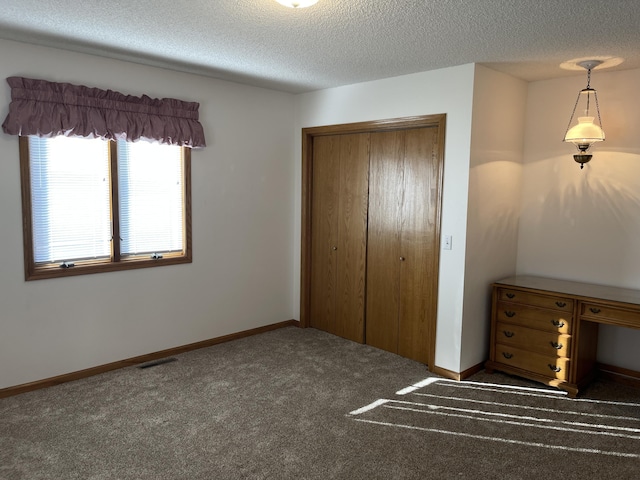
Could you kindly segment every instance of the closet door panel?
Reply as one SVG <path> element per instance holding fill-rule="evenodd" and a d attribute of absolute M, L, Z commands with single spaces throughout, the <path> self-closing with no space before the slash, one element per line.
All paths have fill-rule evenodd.
<path fill-rule="evenodd" d="M 400 289 L 399 278 L 401 262 L 399 257 L 400 245 L 400 218 L 402 203 L 402 187 L 403 169 L 401 160 L 404 154 L 404 131 L 393 131 L 371 134 L 370 162 L 367 286 L 366 325 L 366 344 L 392 352 L 397 352 L 398 344 L 398 317 L 400 310 Z"/>
<path fill-rule="evenodd" d="M 437 214 L 435 197 L 438 193 L 437 128 L 420 128 L 406 131 L 405 145 L 402 213 L 400 249 L 402 256 L 406 258 L 401 267 L 400 280 L 401 299 L 400 304 L 398 354 L 427 364 L 429 360 L 430 336 L 429 322 L 435 321 L 437 298 L 434 278 L 437 274 Z"/>
<path fill-rule="evenodd" d="M 331 136 L 324 136 L 314 139 L 314 153 L 312 185 L 311 223 L 312 235 L 311 239 L 310 298 L 309 314 L 311 327 L 332 333 L 336 333 L 335 319 L 336 313 L 335 308 L 337 292 L 337 236 L 338 226 L 339 162 L 340 146 L 339 137 Z"/>
<path fill-rule="evenodd" d="M 338 263 L 336 317 L 336 333 L 345 338 L 362 343 L 364 338 L 365 285 L 367 244 L 368 182 L 369 158 L 369 133 L 340 135 L 340 151 L 338 225 L 338 236 L 337 253 Z"/>
<path fill-rule="evenodd" d="M 303 129 L 303 219 L 301 322 L 339 336 L 399 354 L 429 365 L 434 359 L 437 304 L 441 192 L 445 114 L 405 119 L 396 119 Z"/>

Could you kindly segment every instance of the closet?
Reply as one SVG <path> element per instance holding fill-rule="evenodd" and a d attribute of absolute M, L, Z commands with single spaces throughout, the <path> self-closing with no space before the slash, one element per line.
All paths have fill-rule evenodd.
<path fill-rule="evenodd" d="M 444 115 L 303 129 L 303 164 L 301 325 L 314 327 L 357 342 L 364 343 L 431 365 L 434 359 L 440 226 L 441 190 L 443 164 Z"/>

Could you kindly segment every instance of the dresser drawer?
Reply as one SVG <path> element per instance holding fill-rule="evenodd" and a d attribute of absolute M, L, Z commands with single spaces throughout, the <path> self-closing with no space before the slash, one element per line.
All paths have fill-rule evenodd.
<path fill-rule="evenodd" d="M 495 313 L 497 321 L 505 322 L 555 333 L 571 333 L 571 314 L 555 311 L 535 308 L 504 302 L 498 302 L 497 309 Z"/>
<path fill-rule="evenodd" d="M 522 348 L 551 356 L 568 357 L 570 354 L 570 348 L 571 336 L 566 334 L 552 333 L 545 332 L 507 323 L 497 322 L 495 342 Z"/>
<path fill-rule="evenodd" d="M 580 306 L 581 316 L 588 320 L 590 317 L 596 320 L 600 323 L 613 323 L 617 325 L 626 325 L 637 328 L 640 326 L 640 313 L 637 311 L 632 311 L 614 307 L 592 303 L 581 303 Z M 607 319 L 611 320 L 613 322 L 607 322 Z"/>
<path fill-rule="evenodd" d="M 567 380 L 569 375 L 569 366 L 570 362 L 568 358 L 551 356 L 545 355 L 524 350 L 508 345 L 496 344 L 495 353 L 495 362 L 500 363 L 545 376 L 554 379 Z"/>
<path fill-rule="evenodd" d="M 554 296 L 549 296 L 505 288 L 498 288 L 498 296 L 499 300 L 517 303 L 568 312 L 573 312 L 573 308 L 574 303 L 572 299 Z"/>

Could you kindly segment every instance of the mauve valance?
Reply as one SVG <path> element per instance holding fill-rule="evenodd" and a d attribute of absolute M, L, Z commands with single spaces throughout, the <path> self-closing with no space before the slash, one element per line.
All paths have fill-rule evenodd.
<path fill-rule="evenodd" d="M 2 126 L 5 133 L 16 135 L 35 135 L 45 137 L 62 135 L 94 138 L 135 140 L 142 139 L 155 140 L 165 144 L 197 148 L 205 146 L 204 130 L 198 119 L 199 104 L 170 98 L 156 99 L 144 95 L 140 97 L 125 95 L 115 91 L 20 77 L 8 77 L 7 81 L 11 88 L 11 101 L 8 115 Z"/>

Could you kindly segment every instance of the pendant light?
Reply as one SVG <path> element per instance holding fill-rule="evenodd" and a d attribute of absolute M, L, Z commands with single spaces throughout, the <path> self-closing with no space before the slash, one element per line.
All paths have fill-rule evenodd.
<path fill-rule="evenodd" d="M 605 134 L 601 127 L 602 123 L 600 118 L 600 114 L 596 90 L 590 86 L 591 70 L 603 62 L 599 60 L 586 60 L 577 64 L 587 70 L 587 86 L 579 92 L 563 141 L 573 143 L 578 149 L 580 153 L 574 155 L 574 160 L 579 163 L 582 170 L 584 163 L 590 162 L 592 155 L 587 151 L 594 143 L 605 140 Z M 578 123 L 571 127 L 577 108 L 581 112 L 585 113 L 577 118 Z M 592 107 L 595 102 L 595 109 Z M 597 115 L 597 125 L 595 122 Z"/>
<path fill-rule="evenodd" d="M 285 6 L 292 8 L 303 8 L 308 7 L 315 4 L 319 0 L 275 0 L 279 3 Z"/>

